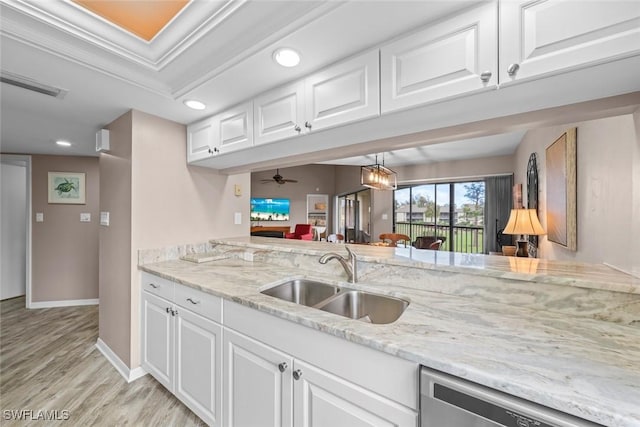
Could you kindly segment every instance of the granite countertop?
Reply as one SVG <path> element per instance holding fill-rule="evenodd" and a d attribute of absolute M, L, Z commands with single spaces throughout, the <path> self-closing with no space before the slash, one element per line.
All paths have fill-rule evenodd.
<path fill-rule="evenodd" d="M 640 427 L 640 329 L 628 325 L 511 305 L 480 298 L 444 294 L 425 290 L 418 281 L 378 282 L 365 278 L 355 285 L 323 276 L 322 271 L 247 261 L 227 255 L 205 262 L 174 260 L 141 265 L 142 270 L 318 330 L 550 407 L 607 426 Z M 396 322 L 386 325 L 376 325 L 349 319 L 261 294 L 261 290 L 290 279 L 303 277 L 401 297 L 410 300 L 408 308 Z M 307 245 L 280 247 L 293 252 L 310 251 Z M 250 239 L 244 242 L 253 249 L 259 249 L 264 239 L 250 245 Z M 388 260 L 395 257 L 394 251 L 387 248 L 377 248 L 387 250 Z M 361 256 L 381 257 L 379 252 Z M 265 243 L 265 249 L 273 249 L 273 245 Z"/>

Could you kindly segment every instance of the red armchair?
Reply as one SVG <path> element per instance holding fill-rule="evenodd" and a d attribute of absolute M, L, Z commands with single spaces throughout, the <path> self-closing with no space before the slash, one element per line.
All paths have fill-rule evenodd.
<path fill-rule="evenodd" d="M 296 224 L 295 229 L 293 233 L 286 233 L 284 237 L 288 239 L 309 240 L 313 240 L 312 225 L 308 224 Z"/>

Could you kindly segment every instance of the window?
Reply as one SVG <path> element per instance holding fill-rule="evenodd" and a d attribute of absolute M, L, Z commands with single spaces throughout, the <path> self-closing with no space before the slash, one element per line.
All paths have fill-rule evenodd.
<path fill-rule="evenodd" d="M 482 253 L 484 249 L 484 202 L 485 186 L 483 181 L 427 184 L 403 187 L 394 192 L 394 232 L 409 235 L 412 241 L 421 236 L 433 237 L 443 240 L 442 250 L 471 253 Z"/>

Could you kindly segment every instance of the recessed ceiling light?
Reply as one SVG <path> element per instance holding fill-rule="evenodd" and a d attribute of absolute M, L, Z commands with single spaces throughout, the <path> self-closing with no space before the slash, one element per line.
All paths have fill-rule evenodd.
<path fill-rule="evenodd" d="M 195 110 L 203 110 L 207 107 L 206 106 L 205 104 L 199 101 L 195 100 L 184 100 L 183 103 L 188 107 Z"/>
<path fill-rule="evenodd" d="M 290 48 L 280 48 L 273 52 L 273 58 L 276 62 L 282 66 L 287 67 L 294 67 L 298 65 L 300 61 L 300 54 L 296 51 Z"/>
<path fill-rule="evenodd" d="M 56 144 L 63 147 L 70 147 L 72 144 L 70 142 L 63 140 L 58 140 L 57 139 Z"/>

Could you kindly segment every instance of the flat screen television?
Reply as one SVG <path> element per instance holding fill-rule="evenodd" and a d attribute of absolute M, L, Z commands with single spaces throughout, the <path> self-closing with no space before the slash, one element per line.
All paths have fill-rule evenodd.
<path fill-rule="evenodd" d="M 290 199 L 274 198 L 251 198 L 251 208 L 250 213 L 251 221 L 289 221 L 290 209 Z"/>

